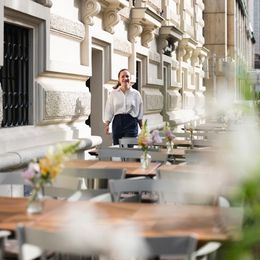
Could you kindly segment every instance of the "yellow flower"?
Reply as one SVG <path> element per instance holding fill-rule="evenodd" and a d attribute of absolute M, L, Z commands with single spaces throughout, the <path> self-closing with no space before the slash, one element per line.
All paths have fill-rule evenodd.
<path fill-rule="evenodd" d="M 39 162 L 40 171 L 41 175 L 45 176 L 48 175 L 49 170 L 50 166 L 50 162 L 48 158 L 45 157 L 45 158 L 40 159 Z"/>

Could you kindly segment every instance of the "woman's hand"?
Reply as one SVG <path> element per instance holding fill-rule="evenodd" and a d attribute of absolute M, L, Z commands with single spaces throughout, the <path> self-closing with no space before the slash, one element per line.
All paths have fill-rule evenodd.
<path fill-rule="evenodd" d="M 107 135 L 109 135 L 109 123 L 105 123 L 104 126 L 104 130 Z"/>

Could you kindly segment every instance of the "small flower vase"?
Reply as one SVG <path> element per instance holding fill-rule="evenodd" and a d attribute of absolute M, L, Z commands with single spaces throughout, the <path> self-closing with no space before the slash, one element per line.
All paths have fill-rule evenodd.
<path fill-rule="evenodd" d="M 175 143 L 171 140 L 172 141 L 167 141 L 166 143 L 167 153 L 169 154 L 173 154 L 174 144 Z"/>
<path fill-rule="evenodd" d="M 146 150 L 146 152 L 145 150 L 141 156 L 140 160 L 141 162 L 141 166 L 143 169 L 147 169 L 150 165 L 151 161 L 151 155 L 147 153 L 149 152 Z"/>
<path fill-rule="evenodd" d="M 190 139 L 191 141 L 191 149 L 193 149 L 194 145 L 194 143 L 193 132 L 191 131 Z"/>
<path fill-rule="evenodd" d="M 27 213 L 32 214 L 38 214 L 42 212 L 43 210 L 43 196 L 42 191 L 43 190 L 34 188 L 30 197 L 29 198 L 27 205 Z"/>

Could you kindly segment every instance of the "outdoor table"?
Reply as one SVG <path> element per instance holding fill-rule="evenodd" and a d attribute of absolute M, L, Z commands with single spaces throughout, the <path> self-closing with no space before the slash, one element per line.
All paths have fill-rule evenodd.
<path fill-rule="evenodd" d="M 126 176 L 127 177 L 146 176 L 149 177 L 156 175 L 156 169 L 162 164 L 160 163 L 152 162 L 147 169 L 142 168 L 140 162 L 128 161 L 117 161 L 97 160 L 72 160 L 65 162 L 65 168 L 78 168 L 82 169 L 83 168 L 92 169 L 109 168 L 113 168 L 117 169 L 119 168 L 123 169 L 124 167 L 127 171 Z"/>
<path fill-rule="evenodd" d="M 194 234 L 200 242 L 215 241 L 224 241 L 228 240 L 239 239 L 243 215 L 243 209 L 233 207 L 229 208 L 225 208 L 209 206 L 184 206 L 169 204 L 122 203 L 79 201 L 69 202 L 65 200 L 52 200 L 46 199 L 44 202 L 44 211 L 40 214 L 29 215 L 26 211 L 27 198 L 20 198 L 0 197 L 0 229 L 10 230 L 14 232 L 17 224 L 21 223 L 42 229 L 49 230 L 54 232 L 65 229 L 72 230 L 73 228 L 80 229 L 77 225 L 85 223 L 96 229 L 107 231 L 108 226 L 116 231 L 121 228 L 127 228 L 132 225 L 136 227 L 134 235 L 144 237 L 149 237 L 179 235 L 187 235 Z"/>

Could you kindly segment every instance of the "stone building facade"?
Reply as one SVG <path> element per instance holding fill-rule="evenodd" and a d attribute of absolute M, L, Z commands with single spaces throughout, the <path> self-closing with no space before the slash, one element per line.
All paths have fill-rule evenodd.
<path fill-rule="evenodd" d="M 251 12 L 248 12 L 251 8 L 253 0 L 221 0 L 217 1 L 211 0 L 205 0 L 204 18 L 205 26 L 204 30 L 205 42 L 205 47 L 210 51 L 210 55 L 208 55 L 209 66 L 208 67 L 209 75 L 205 82 L 207 91 L 206 95 L 209 102 L 212 97 L 219 102 L 228 97 L 228 102 L 237 101 L 242 99 L 244 94 L 244 88 L 248 83 L 248 72 L 252 70 L 254 62 L 253 56 L 255 39 L 251 22 L 252 21 Z"/>
<path fill-rule="evenodd" d="M 106 145 L 111 144 L 111 136 L 104 135 L 103 124 L 104 107 L 109 92 L 116 83 L 118 71 L 122 68 L 129 68 L 134 85 L 143 96 L 145 117 L 148 121 L 149 129 L 162 128 L 165 121 L 179 125 L 195 120 L 202 120 L 205 114 L 205 93 L 203 65 L 208 54 L 203 34 L 204 22 L 203 18 L 204 4 L 202 0 L 86 0 L 2 0 L 0 4 L 0 45 L 2 49 L 0 56 L 2 94 L 0 96 L 0 119 L 3 123 L 0 132 L 0 154 L 1 158 L 0 169 L 7 169 L 13 166 L 18 167 L 25 164 L 35 156 L 40 156 L 45 152 L 48 145 L 75 139 L 82 139 L 84 150 L 101 144 Z M 27 88 L 28 102 L 22 106 L 17 100 L 19 108 L 28 107 L 28 120 L 21 124 L 19 113 L 16 124 L 9 122 L 13 107 L 8 105 L 7 91 L 9 73 L 4 74 L 9 63 L 7 56 L 12 57 L 7 46 L 9 44 L 8 29 L 13 30 L 13 25 L 20 30 L 26 30 L 28 51 L 24 60 L 19 53 L 20 63 L 27 60 L 26 82 L 20 83 Z M 13 53 L 17 49 L 13 43 Z M 15 74 L 21 81 L 20 74 Z"/>

